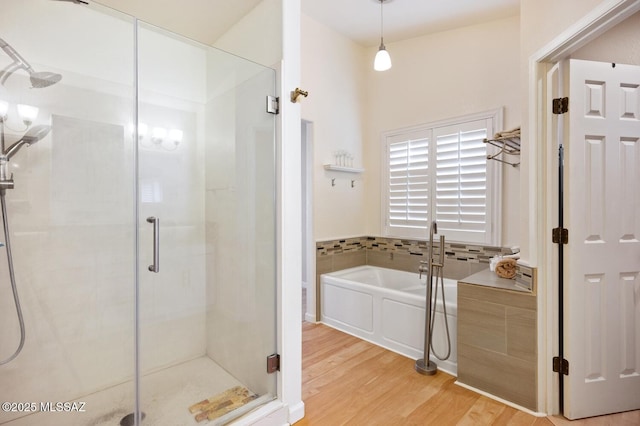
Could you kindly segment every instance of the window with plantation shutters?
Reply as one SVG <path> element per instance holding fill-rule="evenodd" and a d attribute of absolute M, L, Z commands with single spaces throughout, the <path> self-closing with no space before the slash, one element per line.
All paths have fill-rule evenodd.
<path fill-rule="evenodd" d="M 386 167 L 384 182 L 384 235 L 392 237 L 426 238 L 429 224 L 434 220 L 438 223 L 438 230 L 450 241 L 484 244 L 499 244 L 499 224 L 500 182 L 500 169 L 495 162 L 487 161 L 488 150 L 493 149 L 482 141 L 494 132 L 494 123 L 500 119 L 500 111 L 439 123 L 387 133 L 383 136 Z"/>
<path fill-rule="evenodd" d="M 423 134 L 416 132 L 397 139 L 393 138 L 389 141 L 388 166 L 389 173 L 388 198 L 388 218 L 390 226 L 395 227 L 410 228 L 423 227 L 428 218 L 429 192 L 428 162 L 429 158 L 429 139 Z"/>

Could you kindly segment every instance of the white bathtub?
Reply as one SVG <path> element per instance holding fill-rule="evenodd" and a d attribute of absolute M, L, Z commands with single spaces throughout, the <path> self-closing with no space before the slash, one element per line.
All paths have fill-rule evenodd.
<path fill-rule="evenodd" d="M 371 266 L 361 266 L 321 275 L 321 321 L 330 326 L 411 358 L 418 359 L 423 357 L 426 286 L 425 274 L 420 280 L 419 274 Z M 457 281 L 445 278 L 445 287 L 446 309 L 452 345 L 450 358 L 445 361 L 440 361 L 431 353 L 431 359 L 444 371 L 457 376 L 456 324 L 457 312 Z M 437 354 L 446 355 L 446 338 L 440 289 L 436 306 L 436 316 L 433 339 L 433 344 Z"/>

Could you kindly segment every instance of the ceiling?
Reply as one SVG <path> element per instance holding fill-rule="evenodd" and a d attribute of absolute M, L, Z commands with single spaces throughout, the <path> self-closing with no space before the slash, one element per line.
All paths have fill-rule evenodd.
<path fill-rule="evenodd" d="M 520 0 L 385 0 L 383 7 L 384 29 L 384 37 L 385 43 L 403 40 L 450 29 L 507 17 L 519 14 Z M 301 0 L 302 12 L 306 15 L 364 46 L 377 46 L 380 40 L 380 0 Z"/>
<path fill-rule="evenodd" d="M 232 27 L 237 22 L 263 0 L 186 0 L 182 1 L 174 0 L 95 0 L 93 1 L 137 17 L 144 21 L 189 37 L 207 44 L 211 44 Z"/>
<path fill-rule="evenodd" d="M 519 14 L 520 0 L 385 0 L 383 7 L 384 25 L 384 38 L 386 43 L 398 41 L 423 35 Z M 211 43 L 227 31 L 236 22 L 258 5 L 263 0 L 188 0 L 189 7 L 181 7 L 180 13 L 172 13 L 178 3 L 174 0 L 94 0 L 100 3 L 126 12 L 143 20 L 188 36 L 198 40 Z M 332 29 L 363 46 L 375 46 L 379 45 L 380 29 L 380 0 L 301 0 L 301 7 L 304 14 Z"/>

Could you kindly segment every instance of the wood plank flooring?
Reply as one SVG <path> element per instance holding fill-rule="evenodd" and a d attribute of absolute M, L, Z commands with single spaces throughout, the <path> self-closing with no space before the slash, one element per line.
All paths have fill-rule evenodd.
<path fill-rule="evenodd" d="M 414 360 L 402 356 L 323 325 L 303 322 L 303 355 L 302 390 L 306 416 L 296 424 L 302 426 L 373 425 L 474 425 L 554 426 L 547 418 L 535 417 L 453 384 L 456 378 L 440 371 L 434 376 L 424 376 L 414 372 Z"/>

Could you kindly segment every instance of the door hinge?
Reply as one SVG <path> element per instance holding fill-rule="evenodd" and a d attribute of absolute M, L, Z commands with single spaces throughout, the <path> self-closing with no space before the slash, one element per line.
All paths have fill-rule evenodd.
<path fill-rule="evenodd" d="M 278 354 L 272 354 L 267 357 L 267 373 L 270 374 L 280 370 L 280 355 Z"/>
<path fill-rule="evenodd" d="M 279 98 L 277 97 L 271 96 L 267 96 L 266 99 L 266 112 L 273 114 L 279 114 Z"/>
<path fill-rule="evenodd" d="M 553 372 L 557 372 L 562 374 L 565 375 L 569 375 L 569 363 L 566 359 L 558 357 L 553 357 L 552 361 L 553 365 Z"/>
<path fill-rule="evenodd" d="M 568 229 L 564 228 L 561 228 L 557 227 L 559 228 L 554 228 L 552 231 L 552 241 L 553 243 L 562 244 L 568 244 L 569 240 L 568 233 L 569 233 Z"/>
<path fill-rule="evenodd" d="M 552 110 L 554 115 L 555 114 L 563 114 L 568 112 L 569 101 L 569 97 L 565 97 L 561 98 L 557 98 L 553 99 Z"/>

